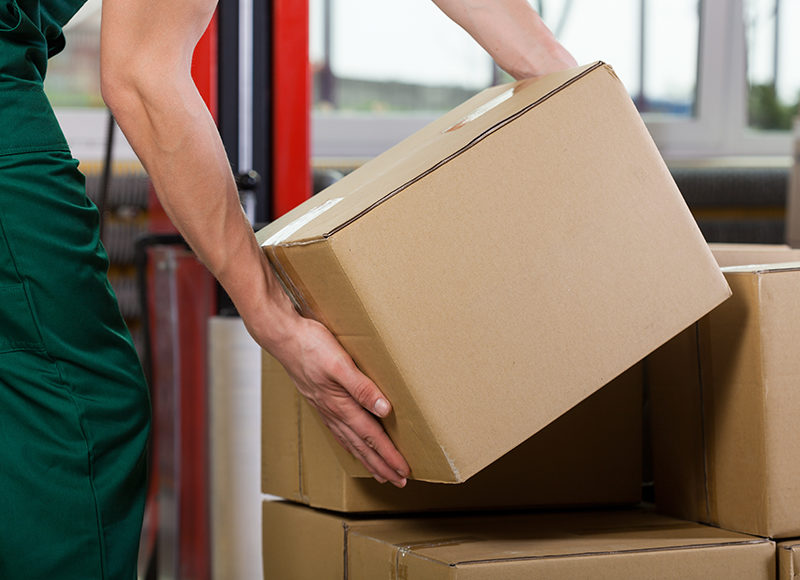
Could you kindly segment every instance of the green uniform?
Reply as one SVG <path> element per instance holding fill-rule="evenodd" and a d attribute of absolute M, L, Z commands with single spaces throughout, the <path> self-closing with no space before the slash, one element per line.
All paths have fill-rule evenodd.
<path fill-rule="evenodd" d="M 64 47 L 61 26 L 76 12 L 84 0 L 0 0 L 0 580 L 32 579 L 53 580 L 134 579 L 146 483 L 146 446 L 150 417 L 149 398 L 139 362 L 106 276 L 108 262 L 98 236 L 99 213 L 85 195 L 84 178 L 77 169 L 42 88 L 48 58 Z"/>

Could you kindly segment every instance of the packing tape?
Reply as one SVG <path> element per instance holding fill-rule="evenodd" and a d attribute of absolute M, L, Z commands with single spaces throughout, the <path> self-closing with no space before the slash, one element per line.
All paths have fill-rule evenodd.
<path fill-rule="evenodd" d="M 289 223 L 262 243 L 262 247 L 275 245 L 283 242 L 300 229 L 315 219 L 329 210 L 343 200 L 343 197 L 329 199 L 320 205 L 312 208 L 302 215 Z"/>
<path fill-rule="evenodd" d="M 418 542 L 402 542 L 393 544 L 397 549 L 395 553 L 395 559 L 394 574 L 391 580 L 406 580 L 408 576 L 407 568 L 403 560 L 408 556 L 421 549 L 442 547 L 481 541 L 481 538 L 470 536 L 463 536 L 459 537 L 444 538 Z"/>
<path fill-rule="evenodd" d="M 460 120 L 442 132 L 446 133 L 454 131 L 464 126 L 490 111 L 504 102 L 513 96 L 517 90 L 516 88 L 511 88 L 476 108 L 470 113 Z"/>

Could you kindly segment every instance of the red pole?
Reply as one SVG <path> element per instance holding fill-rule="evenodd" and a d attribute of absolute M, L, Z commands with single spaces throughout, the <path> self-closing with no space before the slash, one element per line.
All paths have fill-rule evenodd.
<path fill-rule="evenodd" d="M 311 77 L 309 61 L 309 6 L 307 1 L 285 0 L 274 0 L 273 11 L 273 122 L 273 136 L 272 217 L 277 218 L 309 198 L 311 194 L 310 132 L 311 86 Z"/>

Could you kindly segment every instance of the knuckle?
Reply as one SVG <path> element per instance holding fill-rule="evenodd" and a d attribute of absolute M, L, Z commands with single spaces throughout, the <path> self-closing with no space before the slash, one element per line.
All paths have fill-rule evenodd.
<path fill-rule="evenodd" d="M 365 459 L 369 456 L 371 449 L 362 441 L 356 441 L 352 443 L 352 448 L 358 456 Z"/>
<path fill-rule="evenodd" d="M 327 400 L 325 405 L 329 412 L 335 416 L 344 419 L 346 419 L 349 415 L 350 408 L 352 404 L 346 397 L 335 397 Z"/>
<path fill-rule="evenodd" d="M 352 387 L 351 392 L 353 398 L 363 405 L 368 404 L 375 396 L 372 386 L 367 382 L 362 381 Z"/>
<path fill-rule="evenodd" d="M 370 449 L 375 450 L 377 447 L 377 442 L 375 437 L 371 435 L 366 435 L 364 438 L 364 442 L 366 446 Z"/>

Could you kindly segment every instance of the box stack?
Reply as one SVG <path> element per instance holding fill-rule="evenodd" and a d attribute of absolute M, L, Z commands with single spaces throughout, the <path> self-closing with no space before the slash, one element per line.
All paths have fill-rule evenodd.
<path fill-rule="evenodd" d="M 776 247 L 712 246 L 734 295 L 729 300 L 647 358 L 648 382 L 651 394 L 653 455 L 656 507 L 664 513 L 754 535 L 789 542 L 780 546 L 782 552 L 795 550 L 789 539 L 800 537 L 800 466 L 797 461 L 800 433 L 797 418 L 800 408 L 800 357 L 797 350 L 800 339 L 800 250 Z M 792 563 L 793 557 L 780 555 L 782 571 Z"/>
<path fill-rule="evenodd" d="M 664 578 L 774 578 L 776 552 L 772 541 L 634 510 L 641 496 L 642 359 L 724 302 L 731 291 L 621 82 L 607 65 L 599 64 L 486 90 L 258 232 L 258 239 L 297 310 L 324 323 L 394 404 L 383 425 L 412 468 L 411 482 L 401 490 L 374 482 L 335 442 L 274 359 L 263 357 L 262 491 L 292 502 L 268 502 L 264 508 L 264 561 L 266 578 L 422 578 L 579 577 L 588 565 L 599 578 L 641 577 L 645 568 Z M 545 507 L 560 514 L 522 514 L 523 510 Z"/>
<path fill-rule="evenodd" d="M 264 505 L 265 536 L 264 541 L 268 578 L 346 578 L 350 580 L 403 579 L 447 580 L 540 578 L 550 580 L 570 580 L 588 578 L 603 580 L 662 578 L 706 580 L 712 578 L 755 580 L 774 578 L 775 546 L 771 541 L 639 511 L 540 513 L 446 517 L 425 516 L 392 518 L 375 516 L 364 517 L 313 510 L 289 503 L 269 502 Z"/>

